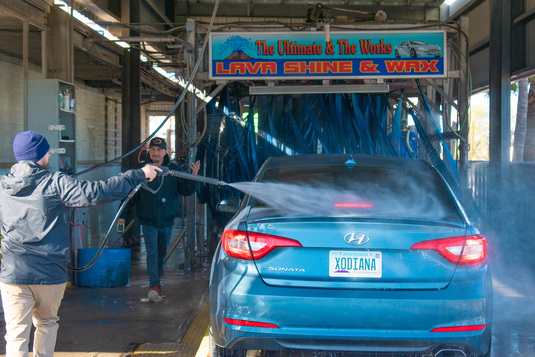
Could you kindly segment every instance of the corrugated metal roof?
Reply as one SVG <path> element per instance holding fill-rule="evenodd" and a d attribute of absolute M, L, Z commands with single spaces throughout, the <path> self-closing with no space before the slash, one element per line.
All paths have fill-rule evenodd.
<path fill-rule="evenodd" d="M 217 14 L 217 20 L 232 18 L 247 18 L 251 20 L 262 18 L 267 19 L 306 19 L 309 11 L 314 8 L 320 8 L 324 16 L 334 20 L 338 19 L 347 22 L 373 21 L 376 13 L 380 10 L 386 12 L 388 21 L 407 22 L 431 22 L 440 20 L 440 7 L 445 0 L 221 0 Z M 197 18 L 210 16 L 213 9 L 210 5 L 214 4 L 216 0 L 198 0 L 194 2 L 189 2 L 185 0 L 179 0 L 175 3 L 177 17 Z"/>

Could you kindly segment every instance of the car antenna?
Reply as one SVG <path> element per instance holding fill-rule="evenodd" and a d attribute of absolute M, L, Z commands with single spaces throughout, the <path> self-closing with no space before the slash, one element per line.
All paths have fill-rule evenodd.
<path fill-rule="evenodd" d="M 354 160 L 352 155 L 350 155 L 349 159 L 345 162 L 345 166 L 348 167 L 349 171 L 351 171 L 357 164 Z"/>

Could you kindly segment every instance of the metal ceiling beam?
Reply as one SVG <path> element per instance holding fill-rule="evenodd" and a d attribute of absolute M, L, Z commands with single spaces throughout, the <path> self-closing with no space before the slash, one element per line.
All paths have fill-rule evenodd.
<path fill-rule="evenodd" d="M 173 23 L 158 6 L 151 0 L 145 0 L 145 1 L 158 15 L 162 19 L 171 27 L 175 27 L 175 25 Z"/>
<path fill-rule="evenodd" d="M 91 0 L 76 0 L 76 3 L 82 5 L 89 11 L 95 15 L 99 18 L 104 21 L 113 22 L 119 22 L 119 20 L 116 16 L 111 14 L 107 10 L 102 8 Z"/>
<path fill-rule="evenodd" d="M 453 16 L 447 17 L 449 18 L 444 19 L 443 18 L 444 22 L 457 21 L 459 20 L 461 16 L 465 16 L 469 15 L 472 10 L 473 12 L 473 10 L 484 2 L 489 0 L 469 0 L 464 6 L 453 13 Z"/>
<path fill-rule="evenodd" d="M 30 24 L 41 29 L 46 29 L 46 14 L 50 11 L 49 7 L 45 9 L 39 9 L 31 5 L 24 1 L 18 0 L 0 0 L 0 11 L 2 11 L 13 17 L 17 18 Z"/>
<path fill-rule="evenodd" d="M 111 49 L 101 45 L 100 43 L 95 43 L 90 41 L 77 31 L 73 31 L 73 43 L 75 47 L 81 50 L 91 56 L 97 60 L 102 63 L 106 63 L 110 64 L 114 66 L 121 66 L 121 55 L 123 54 L 123 50 L 118 46 L 117 50 L 121 50 L 118 52 Z"/>
<path fill-rule="evenodd" d="M 153 88 L 157 91 L 162 93 L 172 98 L 178 98 L 179 93 L 178 88 L 178 84 L 172 89 L 170 83 L 164 83 L 160 80 L 156 79 L 153 75 L 149 74 L 145 69 L 142 69 L 140 74 L 142 82 Z M 160 74 L 155 74 L 158 75 Z"/>
<path fill-rule="evenodd" d="M 308 4 L 299 5 L 295 4 L 272 4 L 252 3 L 249 11 L 243 3 L 225 3 L 225 6 L 218 9 L 218 18 L 226 17 L 235 18 L 241 17 L 246 18 L 254 17 L 267 18 L 301 19 L 305 21 L 307 17 L 307 9 L 313 6 Z M 394 21 L 399 20 L 416 22 L 429 21 L 439 21 L 440 11 L 438 7 L 430 7 L 414 6 L 410 7 L 390 6 L 382 6 L 381 9 L 387 13 L 387 17 L 389 21 Z M 176 5 L 175 13 L 177 18 L 194 17 L 210 17 L 212 12 L 213 7 L 205 3 L 181 2 Z M 365 12 L 370 12 L 375 14 L 377 7 L 373 6 L 347 6 L 348 12 L 336 10 L 323 9 L 324 14 L 329 14 L 331 17 L 339 15 L 343 15 L 348 16 L 356 21 L 373 20 L 373 16 L 367 15 L 359 15 L 349 10 L 357 10 Z"/>

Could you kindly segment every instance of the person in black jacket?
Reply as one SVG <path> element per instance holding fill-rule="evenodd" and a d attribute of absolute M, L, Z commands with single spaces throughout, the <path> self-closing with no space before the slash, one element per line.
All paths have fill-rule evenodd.
<path fill-rule="evenodd" d="M 161 284 L 161 278 L 164 273 L 164 262 L 175 219 L 180 212 L 180 206 L 181 202 L 180 195 L 185 196 L 192 195 L 196 190 L 197 184 L 193 181 L 169 175 L 164 177 L 158 177 L 147 185 L 158 193 L 154 194 L 147 190 L 139 190 L 127 206 L 118 222 L 124 224 L 124 220 L 132 206 L 136 204 L 136 211 L 142 229 L 146 247 L 146 254 L 147 272 L 149 279 L 149 286 L 148 297 L 150 301 L 159 301 L 166 296 Z M 171 170 L 181 170 L 178 165 L 170 161 L 165 140 L 156 136 L 150 142 L 146 164 L 154 164 L 167 167 Z M 196 175 L 201 167 L 198 161 L 190 165 L 191 173 Z"/>

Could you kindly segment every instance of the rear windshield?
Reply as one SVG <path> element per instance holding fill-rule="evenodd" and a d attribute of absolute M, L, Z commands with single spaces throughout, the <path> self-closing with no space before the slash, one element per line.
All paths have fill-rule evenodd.
<path fill-rule="evenodd" d="M 268 169 L 260 182 L 251 185 L 249 192 L 254 199 L 255 216 L 321 216 L 336 217 L 345 216 L 402 219 L 412 218 L 418 219 L 462 222 L 461 217 L 445 186 L 435 172 L 414 170 L 400 168 L 356 167 L 350 171 L 346 166 L 335 167 L 331 166 L 299 167 Z"/>

